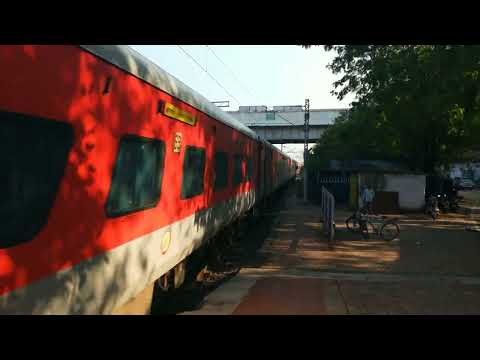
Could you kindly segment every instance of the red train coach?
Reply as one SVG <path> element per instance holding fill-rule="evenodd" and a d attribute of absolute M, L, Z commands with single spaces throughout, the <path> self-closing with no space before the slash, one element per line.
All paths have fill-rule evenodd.
<path fill-rule="evenodd" d="M 216 107 L 200 95 L 127 46 L 14 46 L 0 46 L 0 150 L 2 197 L 0 204 L 0 313 L 54 314 L 102 314 L 126 312 L 140 297 L 145 305 L 151 300 L 154 282 L 172 272 L 180 272 L 192 252 L 274 192 L 295 175 L 296 163 L 232 117 Z"/>

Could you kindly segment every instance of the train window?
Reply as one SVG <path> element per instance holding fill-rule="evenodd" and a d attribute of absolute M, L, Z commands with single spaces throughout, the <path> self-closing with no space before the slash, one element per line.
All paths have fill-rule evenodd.
<path fill-rule="evenodd" d="M 249 156 L 246 160 L 246 180 L 249 181 L 251 180 L 252 166 L 252 161 L 250 157 Z"/>
<path fill-rule="evenodd" d="M 165 146 L 162 141 L 154 139 L 149 139 L 137 136 L 127 135 L 121 139 L 109 195 L 106 207 L 106 212 L 109 217 L 113 217 L 120 216 L 150 208 L 155 207 L 159 201 L 163 172 L 164 162 Z"/>
<path fill-rule="evenodd" d="M 216 152 L 214 162 L 215 160 L 215 180 L 214 189 L 217 190 L 225 188 L 228 184 L 228 158 L 227 153 L 223 152 Z"/>
<path fill-rule="evenodd" d="M 236 154 L 234 157 L 234 166 L 233 181 L 233 185 L 236 186 L 242 183 L 243 181 L 243 173 L 242 169 L 243 157 L 242 155 Z"/>
<path fill-rule="evenodd" d="M 0 197 L 0 216 L 1 220 L 0 235 L 0 248 L 7 248 L 29 241 L 40 231 L 47 221 L 54 202 L 73 142 L 73 130 L 70 125 L 62 122 L 35 117 L 17 113 L 0 111 L 0 185 L 2 190 Z"/>
<path fill-rule="evenodd" d="M 205 155 L 205 149 L 191 146 L 186 146 L 183 168 L 183 175 L 181 195 L 182 199 L 187 199 L 193 197 L 202 193 L 204 186 Z"/>

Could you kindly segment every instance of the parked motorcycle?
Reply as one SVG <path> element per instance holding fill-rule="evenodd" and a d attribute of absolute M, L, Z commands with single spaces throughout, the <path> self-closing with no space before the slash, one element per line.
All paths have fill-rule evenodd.
<path fill-rule="evenodd" d="M 428 199 L 427 203 L 425 207 L 425 214 L 429 216 L 431 216 L 434 221 L 439 217 L 440 211 L 438 204 L 439 204 L 438 198 L 440 198 L 440 195 L 434 196 L 436 195 L 431 195 Z"/>
<path fill-rule="evenodd" d="M 440 210 L 444 213 L 453 212 L 457 212 L 459 209 L 459 198 L 454 194 L 440 194 L 436 196 L 438 197 L 438 203 Z"/>
<path fill-rule="evenodd" d="M 438 201 L 438 206 L 441 212 L 446 213 L 448 213 L 450 210 L 450 203 L 449 199 L 446 194 L 442 193 L 444 194 L 439 194 L 437 195 Z"/>
<path fill-rule="evenodd" d="M 453 180 L 447 178 L 443 178 L 439 176 L 429 175 L 431 176 L 427 176 L 426 193 L 426 203 L 431 196 L 437 197 L 436 198 L 439 208 L 441 212 L 445 213 L 458 211 L 459 205 L 458 189 Z"/>
<path fill-rule="evenodd" d="M 459 198 L 457 197 L 453 197 L 449 200 L 450 206 L 450 211 L 454 212 L 458 212 L 458 211 L 460 207 L 459 202 Z"/>

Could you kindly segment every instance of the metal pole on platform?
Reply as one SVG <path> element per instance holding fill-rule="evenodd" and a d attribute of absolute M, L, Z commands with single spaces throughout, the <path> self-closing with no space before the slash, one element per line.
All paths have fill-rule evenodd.
<path fill-rule="evenodd" d="M 304 201 L 306 202 L 308 201 L 307 192 L 308 188 L 307 183 L 308 183 L 307 168 L 308 151 L 309 133 L 309 99 L 306 99 L 305 101 L 304 126 L 305 124 L 304 134 L 305 132 L 304 155 Z"/>

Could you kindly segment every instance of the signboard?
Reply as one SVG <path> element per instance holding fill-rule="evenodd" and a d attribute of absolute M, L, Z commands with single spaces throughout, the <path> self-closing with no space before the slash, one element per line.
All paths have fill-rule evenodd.
<path fill-rule="evenodd" d="M 195 116 L 189 112 L 182 110 L 170 103 L 166 103 L 163 110 L 164 115 L 165 115 L 174 119 L 188 124 L 192 126 L 195 126 L 197 120 Z"/>
<path fill-rule="evenodd" d="M 175 134 L 174 143 L 174 147 L 173 151 L 176 153 L 179 153 L 181 149 L 182 134 L 178 132 L 176 133 Z"/>

